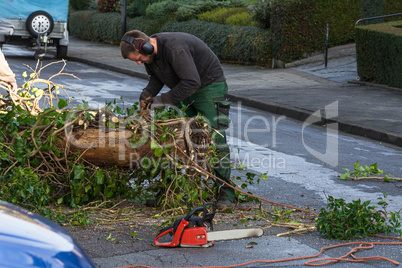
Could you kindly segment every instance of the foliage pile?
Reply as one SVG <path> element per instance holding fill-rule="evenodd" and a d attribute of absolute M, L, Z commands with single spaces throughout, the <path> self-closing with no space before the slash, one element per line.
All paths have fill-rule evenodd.
<path fill-rule="evenodd" d="M 51 204 L 58 206 L 63 204 L 72 207 L 114 200 L 129 199 L 139 201 L 144 201 L 151 196 L 159 194 L 163 196 L 159 201 L 163 210 L 172 212 L 181 207 L 194 207 L 214 199 L 215 186 L 214 181 L 205 170 L 211 172 L 213 165 L 219 161 L 215 155 L 215 148 L 211 140 L 209 127 L 201 118 L 195 119 L 183 118 L 179 111 L 164 109 L 151 116 L 138 109 L 137 104 L 121 109 L 115 102 L 109 103 L 104 110 L 90 109 L 87 102 L 74 108 L 67 108 L 68 101 L 57 98 L 57 91 L 64 90 L 64 86 L 39 78 L 41 70 L 46 67 L 34 70 L 24 85 L 16 92 L 12 92 L 10 87 L 0 86 L 9 94 L 1 95 L 2 107 L 0 115 L 0 147 L 1 151 L 0 166 L 0 199 L 14 203 L 48 216 L 44 206 Z M 139 161 L 139 169 L 98 166 L 86 161 L 85 153 L 90 147 L 82 151 L 70 150 L 68 138 L 78 130 L 102 127 L 109 131 L 131 130 L 132 134 L 128 142 L 134 149 L 146 145 L 149 153 Z M 118 123 L 110 117 L 104 117 L 102 113 L 118 114 Z M 182 137 L 181 142 L 185 142 L 188 150 L 184 153 L 177 136 Z M 48 86 L 42 89 L 37 86 L 43 83 Z M 58 74 L 50 78 L 66 74 L 61 70 Z"/>
<path fill-rule="evenodd" d="M 325 238 L 345 240 L 355 237 L 361 238 L 378 234 L 384 233 L 387 235 L 392 232 L 399 236 L 402 236 L 400 213 L 396 212 L 390 212 L 390 218 L 387 217 L 388 213 L 386 209 L 388 202 L 386 201 L 387 195 L 384 193 L 384 197 L 380 197 L 379 205 L 382 206 L 382 210 L 376 210 L 376 206 L 370 206 L 370 201 L 361 202 L 360 199 L 353 201 L 350 203 L 346 203 L 344 199 L 336 199 L 331 196 L 328 199 L 329 203 L 327 206 L 327 210 L 322 208 L 316 222 L 316 226 Z"/>

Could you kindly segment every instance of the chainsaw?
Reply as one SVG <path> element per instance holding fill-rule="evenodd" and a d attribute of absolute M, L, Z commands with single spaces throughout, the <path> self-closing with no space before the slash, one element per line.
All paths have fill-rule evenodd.
<path fill-rule="evenodd" d="M 162 229 L 158 233 L 154 241 L 156 246 L 171 247 L 210 247 L 214 245 L 215 241 L 220 241 L 246 238 L 259 237 L 263 235 L 263 230 L 260 228 L 236 229 L 219 231 L 213 231 L 213 218 L 215 214 L 215 204 L 211 202 L 203 204 L 205 206 L 195 208 L 184 217 L 180 217 L 176 219 L 173 225 Z M 171 241 L 161 242 L 158 240 L 163 240 L 167 234 L 174 237 Z M 193 215 L 202 211 L 202 218 L 194 216 Z"/>

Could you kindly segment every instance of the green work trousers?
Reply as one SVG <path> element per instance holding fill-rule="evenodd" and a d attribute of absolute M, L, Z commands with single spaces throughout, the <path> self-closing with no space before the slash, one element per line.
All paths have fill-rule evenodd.
<path fill-rule="evenodd" d="M 182 103 L 182 105 L 187 106 L 186 115 L 193 118 L 199 114 L 208 120 L 211 127 L 217 130 L 222 135 L 220 135 L 214 131 L 212 133 L 212 137 L 216 145 L 219 162 L 215 165 L 214 170 L 216 176 L 229 183 L 230 183 L 231 170 L 230 165 L 230 150 L 227 144 L 225 131 L 228 127 L 230 121 L 229 118 L 229 112 L 230 104 L 227 100 L 226 96 L 228 91 L 228 87 L 226 82 L 220 82 L 218 83 L 214 83 L 198 89 L 194 94 L 187 98 Z M 218 195 L 223 195 L 226 199 L 233 201 L 235 197 L 235 193 L 233 189 L 225 185 L 222 186 L 223 182 L 216 181 L 217 186 L 220 187 L 221 191 Z"/>

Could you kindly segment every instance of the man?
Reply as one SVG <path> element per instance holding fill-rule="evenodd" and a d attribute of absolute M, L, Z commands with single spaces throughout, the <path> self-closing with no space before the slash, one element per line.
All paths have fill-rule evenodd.
<path fill-rule="evenodd" d="M 218 130 L 222 135 L 214 135 L 214 139 L 220 160 L 214 169 L 216 176 L 227 182 L 230 182 L 230 151 L 226 141 L 225 131 L 229 123 L 229 103 L 226 98 L 228 89 L 223 70 L 217 57 L 205 43 L 195 36 L 185 33 L 174 32 L 159 33 L 149 37 L 142 32 L 135 30 L 126 33 L 120 44 L 121 51 L 123 58 L 132 60 L 139 64 L 144 63 L 147 72 L 150 76 L 149 83 L 143 90 L 139 101 L 151 98 L 152 108 L 171 105 L 182 106 L 188 106 L 186 112 L 187 116 L 192 117 L 200 114 L 209 120 L 211 127 Z M 223 208 L 232 204 L 235 196 L 233 189 L 217 181 L 219 188 L 217 208 Z M 164 85 L 170 88 L 168 92 L 158 95 Z"/>

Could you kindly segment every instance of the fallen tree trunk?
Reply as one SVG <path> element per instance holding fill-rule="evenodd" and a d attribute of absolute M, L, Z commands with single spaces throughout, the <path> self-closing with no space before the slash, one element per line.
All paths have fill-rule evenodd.
<path fill-rule="evenodd" d="M 168 125 L 168 130 L 155 129 L 153 132 L 149 130 L 149 124 L 144 126 L 139 129 L 137 123 L 135 131 L 125 128 L 88 127 L 86 128 L 74 126 L 70 129 L 66 129 L 57 142 L 57 146 L 64 151 L 67 149 L 70 153 L 78 153 L 86 161 L 94 165 L 101 167 L 117 167 L 127 169 L 135 169 L 143 164 L 144 159 L 159 158 L 165 153 L 181 161 L 188 161 L 183 152 L 198 160 L 202 159 L 209 144 L 208 138 L 202 135 L 209 132 L 205 130 L 199 131 L 194 131 L 191 127 L 194 123 L 193 119 L 185 118 L 181 118 L 171 122 L 159 123 L 164 126 Z M 161 141 L 157 138 L 164 134 L 162 133 L 170 133 L 165 140 Z M 155 151 L 156 146 L 160 148 L 159 153 Z"/>

